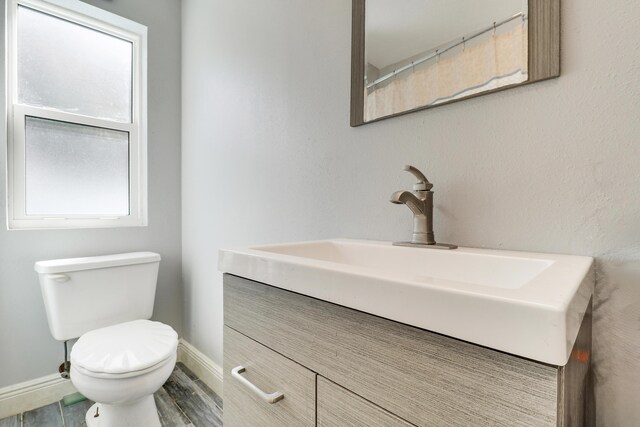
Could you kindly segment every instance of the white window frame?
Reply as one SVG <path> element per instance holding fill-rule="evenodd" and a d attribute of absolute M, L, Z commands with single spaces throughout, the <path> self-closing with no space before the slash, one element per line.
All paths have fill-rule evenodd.
<path fill-rule="evenodd" d="M 77 0 L 7 0 L 6 39 L 6 65 L 7 137 L 7 229 L 46 229 L 144 226 L 148 225 L 147 214 L 147 27 Z M 132 81 L 132 123 L 125 123 L 66 112 L 50 108 L 36 107 L 17 103 L 17 15 L 18 5 L 34 9 L 95 30 L 129 41 L 133 44 Z M 26 215 L 25 130 L 27 116 L 129 132 L 129 215 L 122 216 L 76 215 Z"/>

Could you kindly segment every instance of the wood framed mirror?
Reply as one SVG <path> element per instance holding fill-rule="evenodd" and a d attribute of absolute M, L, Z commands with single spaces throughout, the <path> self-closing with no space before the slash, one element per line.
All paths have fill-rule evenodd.
<path fill-rule="evenodd" d="M 352 0 L 351 126 L 357 126 L 494 92 L 560 76 L 560 0 L 401 0 Z"/>

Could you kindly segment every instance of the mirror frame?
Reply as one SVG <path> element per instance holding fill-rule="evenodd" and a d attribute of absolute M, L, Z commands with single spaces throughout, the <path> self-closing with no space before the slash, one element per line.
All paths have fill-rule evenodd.
<path fill-rule="evenodd" d="M 352 34 L 351 79 L 351 100 L 350 123 L 352 127 L 363 125 L 421 110 L 433 108 L 508 89 L 553 78 L 560 77 L 560 0 L 528 0 L 528 69 L 529 77 L 527 81 L 498 88 L 433 105 L 423 106 L 382 117 L 369 121 L 364 121 L 365 29 L 365 18 L 366 0 L 352 0 Z"/>

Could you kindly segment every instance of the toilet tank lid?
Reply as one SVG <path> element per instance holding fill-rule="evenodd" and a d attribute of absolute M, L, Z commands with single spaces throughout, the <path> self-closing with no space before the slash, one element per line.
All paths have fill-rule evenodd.
<path fill-rule="evenodd" d="M 36 262 L 34 267 L 36 272 L 49 274 L 54 273 L 61 273 L 94 269 L 158 262 L 162 259 L 159 254 L 151 252 L 135 252 L 133 253 L 126 253 L 92 257 L 74 258 L 40 261 Z"/>

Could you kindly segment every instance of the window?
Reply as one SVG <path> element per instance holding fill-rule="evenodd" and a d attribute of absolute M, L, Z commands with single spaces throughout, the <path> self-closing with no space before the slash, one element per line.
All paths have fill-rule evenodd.
<path fill-rule="evenodd" d="M 8 191 L 8 229 L 115 227 L 147 225 L 146 164 L 146 27 L 77 0 L 8 0 L 7 37 Z"/>

